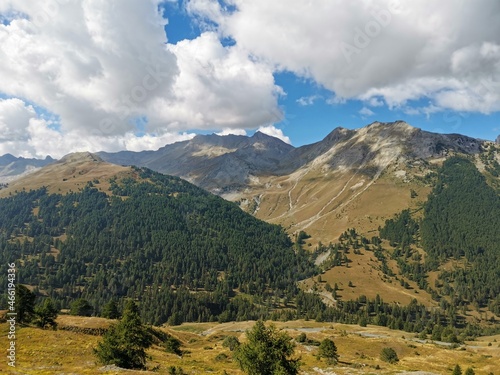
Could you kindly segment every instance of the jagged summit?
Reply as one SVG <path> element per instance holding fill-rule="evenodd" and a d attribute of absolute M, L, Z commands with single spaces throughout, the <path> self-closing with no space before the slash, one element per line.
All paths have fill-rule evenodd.
<path fill-rule="evenodd" d="M 469 137 L 454 135 L 445 135 L 426 132 L 403 121 L 399 120 L 392 122 L 383 122 L 377 121 L 356 130 L 338 127 L 333 130 L 322 140 L 312 144 L 295 148 L 279 139 L 258 131 L 251 136 L 234 135 L 220 136 L 216 134 L 204 135 L 197 135 L 193 139 L 164 146 L 157 151 L 106 153 L 97 153 L 103 160 L 118 164 L 143 166 L 164 173 L 179 176 L 204 188 L 219 194 L 244 188 L 262 176 L 284 176 L 299 170 L 313 162 L 316 167 L 335 168 L 340 167 L 350 169 L 365 165 L 367 170 L 376 171 L 379 165 L 385 165 L 386 161 L 402 153 L 408 158 L 426 159 L 443 156 L 450 152 L 457 152 L 472 154 L 479 152 L 481 142 Z"/>
<path fill-rule="evenodd" d="M 49 155 L 44 159 L 36 159 L 20 157 L 16 157 L 11 154 L 6 154 L 0 157 L 0 183 L 10 183 L 20 177 L 25 176 L 54 161 Z"/>
<path fill-rule="evenodd" d="M 408 130 L 419 129 L 415 127 L 402 120 L 397 120 L 393 122 L 382 122 L 376 121 L 364 127 L 367 128 L 389 128 L 401 130 Z"/>

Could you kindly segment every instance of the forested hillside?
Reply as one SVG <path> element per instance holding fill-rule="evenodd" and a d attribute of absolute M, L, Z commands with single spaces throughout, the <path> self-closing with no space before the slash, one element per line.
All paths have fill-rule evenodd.
<path fill-rule="evenodd" d="M 441 289 L 445 294 L 452 295 L 459 301 L 466 301 L 480 307 L 490 304 L 495 313 L 500 314 L 499 296 L 500 288 L 500 197 L 486 182 L 485 178 L 469 160 L 456 157 L 447 160 L 440 171 L 437 184 L 425 207 L 425 216 L 421 228 L 422 244 L 428 256 L 428 261 L 433 268 L 449 258 L 459 259 L 463 257 L 465 261 L 464 267 L 441 273 Z M 496 297 L 496 304 L 491 303 Z"/>
<path fill-rule="evenodd" d="M 388 220 L 380 232 L 382 238 L 388 239 L 395 248 L 393 256 L 398 262 L 401 272 L 413 280 L 417 281 L 422 288 L 431 288 L 437 299 L 439 295 L 449 296 L 449 303 L 443 300 L 442 306 L 449 306 L 465 312 L 470 305 L 477 310 L 487 306 L 494 314 L 500 315 L 500 225 L 500 198 L 497 192 L 490 186 L 471 160 L 461 157 L 452 157 L 445 161 L 438 173 L 436 185 L 424 207 L 424 215 L 421 220 L 413 218 L 408 211 L 404 211 L 393 220 Z M 428 272 L 439 270 L 438 279 L 430 286 L 427 279 Z M 411 244 L 419 244 L 425 251 L 424 259 Z M 442 266 L 451 260 L 455 266 L 442 268 Z"/>
<path fill-rule="evenodd" d="M 111 195 L 94 188 L 99 181 L 90 182 L 83 190 L 64 195 L 47 193 L 46 189 L 24 192 L 0 200 L 0 262 L 3 268 L 9 262 L 16 262 L 21 283 L 33 286 L 38 294 L 48 294 L 63 308 L 67 308 L 74 299 L 83 297 L 89 301 L 97 312 L 111 298 L 131 297 L 139 300 L 144 318 L 151 323 L 194 321 L 250 319 L 258 317 L 284 298 L 293 299 L 297 292 L 296 281 L 311 275 L 316 270 L 307 254 L 294 245 L 281 227 L 265 223 L 241 211 L 236 205 L 206 192 L 178 178 L 162 175 L 146 169 L 135 169 L 135 176 L 111 181 Z M 5 284 L 7 272 L 2 272 L 0 282 Z M 1 297 L 1 308 L 6 306 L 5 296 Z"/>

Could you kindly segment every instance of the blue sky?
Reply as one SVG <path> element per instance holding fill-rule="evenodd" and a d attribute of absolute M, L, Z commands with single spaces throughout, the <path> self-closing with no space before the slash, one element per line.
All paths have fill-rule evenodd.
<path fill-rule="evenodd" d="M 493 140 L 500 134 L 500 117 L 498 113 L 487 115 L 478 113 L 458 112 L 449 110 L 429 115 L 421 114 L 408 114 L 401 110 L 395 109 L 389 110 L 385 105 L 371 109 L 375 114 L 367 116 L 359 113 L 365 107 L 364 103 L 358 100 L 348 100 L 344 103 L 334 104 L 327 103 L 331 93 L 310 81 L 299 79 L 292 74 L 283 73 L 276 76 L 277 80 L 287 93 L 286 97 L 280 99 L 280 104 L 285 108 L 286 114 L 285 120 L 277 124 L 291 139 L 293 144 L 298 146 L 315 142 L 323 138 L 334 128 L 339 126 L 351 129 L 362 127 L 374 121 L 389 122 L 400 120 L 406 121 L 411 125 L 428 131 L 440 133 L 459 133 L 482 139 Z M 301 105 L 298 101 L 305 97 L 314 99 L 311 105 Z M 425 99 L 419 102 L 411 103 L 416 107 L 422 107 L 426 105 Z"/>
<path fill-rule="evenodd" d="M 336 127 L 359 128 L 375 121 L 388 122 L 403 120 L 424 130 L 443 133 L 459 133 L 493 141 L 500 133 L 500 12 L 500 4 L 494 0 L 466 3 L 460 8 L 451 0 L 406 3 L 389 0 L 354 0 L 350 2 L 287 0 L 188 0 L 170 1 L 112 0 L 102 3 L 85 0 L 77 3 L 55 0 L 55 6 L 27 0 L 8 0 L 0 5 L 0 131 L 0 152 L 29 157 L 61 156 L 71 151 L 107 151 L 156 149 L 168 143 L 188 139 L 199 133 L 238 134 L 252 135 L 257 129 L 298 146 L 319 141 Z"/>
<path fill-rule="evenodd" d="M 366 106 L 361 100 L 348 100 L 343 103 L 330 103 L 333 93 L 311 79 L 305 79 L 290 72 L 279 72 L 274 75 L 277 84 L 283 88 L 287 95 L 279 97 L 279 105 L 283 108 L 285 116 L 284 120 L 276 124 L 291 140 L 293 145 L 298 146 L 319 141 L 338 126 L 354 129 L 364 126 L 374 121 L 388 122 L 403 120 L 414 126 L 429 131 L 441 133 L 459 133 L 482 139 L 495 140 L 500 133 L 500 114 L 497 112 L 487 115 L 475 112 L 464 112 L 448 110 L 433 114 L 409 114 L 403 110 L 395 108 L 390 110 L 385 105 L 371 110 L 374 114 L 370 115 L 360 113 Z M 165 3 L 161 6 L 165 15 L 170 20 L 165 29 L 170 43 L 176 43 L 185 39 L 196 39 L 203 31 L 198 22 L 189 16 L 182 1 Z M 409 103 L 410 107 L 422 108 L 428 104 L 426 98 Z M 233 43 L 232 38 L 227 44 Z"/>

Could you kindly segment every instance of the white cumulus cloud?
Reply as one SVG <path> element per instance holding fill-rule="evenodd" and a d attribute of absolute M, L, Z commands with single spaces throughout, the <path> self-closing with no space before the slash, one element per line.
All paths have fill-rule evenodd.
<path fill-rule="evenodd" d="M 246 130 L 242 129 L 237 129 L 225 128 L 221 131 L 214 134 L 221 136 L 234 135 L 239 135 L 246 136 L 247 134 Z"/>
<path fill-rule="evenodd" d="M 262 125 L 281 120 L 282 114 L 276 102 L 282 90 L 275 85 L 272 68 L 263 61 L 259 61 L 237 46 L 223 46 L 215 34 L 208 32 L 193 40 L 181 41 L 175 45 L 169 44 L 164 28 L 168 21 L 159 10 L 160 0 L 60 0 L 42 1 L 20 0 L 0 0 L 0 93 L 9 98 L 31 103 L 58 119 L 58 123 L 49 127 L 35 124 L 28 128 L 27 113 L 34 118 L 33 107 L 25 106 L 24 113 L 15 121 L 22 122 L 24 127 L 16 127 L 11 120 L 8 128 L 17 130 L 15 155 L 61 154 L 60 150 L 97 149 L 112 151 L 120 147 L 136 150 L 142 148 L 157 148 L 172 139 L 185 139 L 192 129 L 255 129 Z M 0 137 L 0 150 L 9 148 L 5 142 L 14 142 L 12 131 Z M 137 121 L 145 124 L 143 128 L 137 127 Z"/>
<path fill-rule="evenodd" d="M 373 111 L 366 107 L 363 107 L 358 113 L 363 117 L 361 118 L 367 118 L 365 117 L 373 116 L 375 113 Z"/>
<path fill-rule="evenodd" d="M 288 144 L 291 144 L 291 141 L 289 137 L 285 135 L 281 129 L 277 128 L 273 125 L 269 125 L 267 126 L 263 126 L 259 127 L 257 131 L 279 139 Z"/>
<path fill-rule="evenodd" d="M 253 54 L 274 64 L 276 71 L 290 71 L 301 77 L 312 79 L 321 86 L 333 92 L 335 98 L 361 99 L 372 105 L 382 99 L 392 108 L 404 107 L 408 101 L 426 98 L 442 110 L 446 109 L 487 113 L 500 110 L 500 3 L 495 0 L 482 0 L 457 3 L 451 0 L 436 1 L 430 0 L 399 2 L 392 0 L 373 1 L 369 0 L 338 1 L 326 0 L 291 2 L 286 0 L 229 0 L 225 2 L 236 9 L 229 12 L 215 0 L 190 0 L 190 10 L 200 17 L 205 17 L 218 24 L 220 36 L 233 38 L 239 46 Z"/>

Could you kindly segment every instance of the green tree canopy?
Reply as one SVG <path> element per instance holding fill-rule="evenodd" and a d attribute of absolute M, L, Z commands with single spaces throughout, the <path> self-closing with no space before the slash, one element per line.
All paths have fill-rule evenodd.
<path fill-rule="evenodd" d="M 56 330 L 57 325 L 56 320 L 58 314 L 58 310 L 51 299 L 47 297 L 41 304 L 36 306 L 34 310 L 35 316 L 35 323 L 38 327 L 42 328 L 46 328 L 48 326 Z"/>
<path fill-rule="evenodd" d="M 144 369 L 146 364 L 146 349 L 152 345 L 152 337 L 148 330 L 143 325 L 140 318 L 137 305 L 131 300 L 127 302 L 123 313 L 123 317 L 118 324 L 112 325 L 94 351 L 99 361 L 104 364 L 114 364 L 122 368 L 137 369 Z"/>
<path fill-rule="evenodd" d="M 165 348 L 166 352 L 176 354 L 180 356 L 182 356 L 181 343 L 181 341 L 169 334 L 164 343 Z"/>
<path fill-rule="evenodd" d="M 380 359 L 383 361 L 393 364 L 399 361 L 397 354 L 393 348 L 387 347 L 385 348 L 383 348 L 380 355 Z"/>
<path fill-rule="evenodd" d="M 236 349 L 240 346 L 240 343 L 238 339 L 234 336 L 227 336 L 224 340 L 222 346 L 230 349 L 230 351 L 234 351 Z"/>
<path fill-rule="evenodd" d="M 114 299 L 112 299 L 104 306 L 102 311 L 101 316 L 108 319 L 119 319 L 120 317 L 120 313 L 118 309 L 118 305 Z"/>
<path fill-rule="evenodd" d="M 320 344 L 318 353 L 318 357 L 327 359 L 327 362 L 331 364 L 335 364 L 338 362 L 339 356 L 337 350 L 337 348 L 335 344 L 331 339 L 325 338 Z"/>
<path fill-rule="evenodd" d="M 462 370 L 459 364 L 457 364 L 454 369 L 452 373 L 452 375 L 462 375 Z"/>
<path fill-rule="evenodd" d="M 71 315 L 82 316 L 91 316 L 94 310 L 93 308 L 88 301 L 82 298 L 80 298 L 76 300 L 71 304 L 70 313 Z"/>
<path fill-rule="evenodd" d="M 34 311 L 35 301 L 36 295 L 23 285 L 17 283 L 16 288 L 16 299 L 17 319 L 19 323 L 29 323 L 34 317 Z"/>
<path fill-rule="evenodd" d="M 284 332 L 279 331 L 272 325 L 267 328 L 262 321 L 258 321 L 251 330 L 247 331 L 247 342 L 239 346 L 235 353 L 235 358 L 242 370 L 250 375 L 273 375 L 277 374 L 290 375 L 298 374 L 300 366 L 300 361 L 291 357 L 294 353 L 294 349 L 295 345 L 290 336 Z"/>

